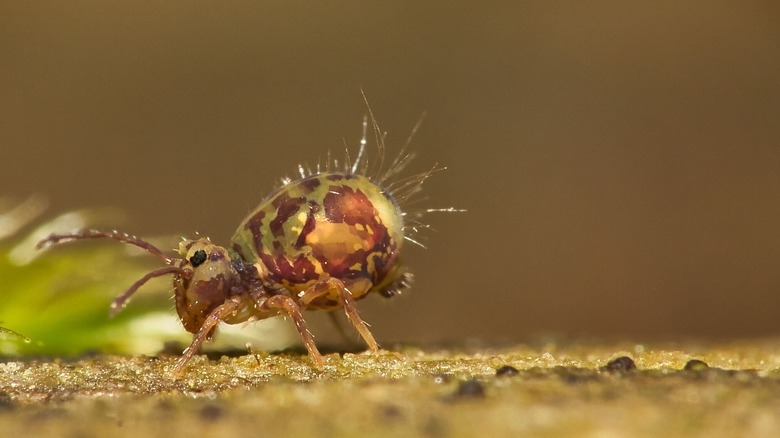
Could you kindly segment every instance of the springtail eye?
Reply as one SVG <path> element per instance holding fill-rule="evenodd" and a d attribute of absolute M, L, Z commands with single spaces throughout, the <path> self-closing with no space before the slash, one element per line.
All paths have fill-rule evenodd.
<path fill-rule="evenodd" d="M 207 259 L 207 255 L 205 250 L 197 250 L 193 255 L 189 260 L 189 261 L 193 267 L 197 267 L 204 263 Z"/>

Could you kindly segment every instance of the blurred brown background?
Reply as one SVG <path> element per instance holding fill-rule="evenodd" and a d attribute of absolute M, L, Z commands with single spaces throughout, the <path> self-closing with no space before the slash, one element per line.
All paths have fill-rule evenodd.
<path fill-rule="evenodd" d="M 428 206 L 467 208 L 469 213 L 431 215 L 426 250 L 409 246 L 406 257 L 418 276 L 414 290 L 391 303 L 375 297 L 360 306 L 380 340 L 513 340 L 547 332 L 646 339 L 777 335 L 780 299 L 780 10 L 770 2 L 516 2 L 480 4 L 469 2 L 227 2 L 78 2 L 3 2 L 0 6 L 0 178 L 2 193 L 20 199 L 37 192 L 50 197 L 55 212 L 90 206 L 119 206 L 131 216 L 123 228 L 142 235 L 203 233 L 224 244 L 241 220 L 284 174 L 293 176 L 298 162 L 311 162 L 358 143 L 364 106 L 359 89 L 363 88 L 382 127 L 389 132 L 390 153 L 399 148 L 424 110 L 428 115 L 412 146 L 420 155 L 413 168 L 421 171 L 436 161 L 450 168 L 427 183 Z"/>

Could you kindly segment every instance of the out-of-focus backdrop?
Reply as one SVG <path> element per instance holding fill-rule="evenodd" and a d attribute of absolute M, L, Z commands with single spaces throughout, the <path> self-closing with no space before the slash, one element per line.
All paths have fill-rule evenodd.
<path fill-rule="evenodd" d="M 358 142 L 364 107 L 361 88 L 388 137 L 389 154 L 399 149 L 424 110 L 428 114 L 411 147 L 420 154 L 411 171 L 425 170 L 435 161 L 449 168 L 427 181 L 423 206 L 466 208 L 469 212 L 431 215 L 425 250 L 409 245 L 406 257 L 418 277 L 414 289 L 391 302 L 376 296 L 360 304 L 377 337 L 383 341 L 512 340 L 543 333 L 659 339 L 768 336 L 780 331 L 780 8 L 771 3 L 713 2 L 345 2 L 119 2 L 69 2 L 4 2 L 0 7 L 0 194 L 22 199 L 37 192 L 49 198 L 51 213 L 96 206 L 117 206 L 129 215 L 122 228 L 140 235 L 203 234 L 225 244 L 241 220 L 284 175 L 294 176 L 298 162 L 313 163 Z"/>

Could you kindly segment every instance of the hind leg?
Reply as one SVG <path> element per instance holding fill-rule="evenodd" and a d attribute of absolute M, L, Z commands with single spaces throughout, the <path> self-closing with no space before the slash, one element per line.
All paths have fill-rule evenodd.
<path fill-rule="evenodd" d="M 269 298 L 262 304 L 265 309 L 278 312 L 283 315 L 291 318 L 295 324 L 300 336 L 312 359 L 315 364 L 316 368 L 322 368 L 323 364 L 322 356 L 317 348 L 312 335 L 297 303 L 292 298 L 282 295 L 277 295 Z"/>
<path fill-rule="evenodd" d="M 313 284 L 300 296 L 299 301 L 303 306 L 306 306 L 316 299 L 327 294 L 332 291 L 336 291 L 339 303 L 343 308 L 348 319 L 359 333 L 373 353 L 378 352 L 378 345 L 370 331 L 367 324 L 363 321 L 358 312 L 351 294 L 342 281 L 335 278 L 329 278 Z"/>

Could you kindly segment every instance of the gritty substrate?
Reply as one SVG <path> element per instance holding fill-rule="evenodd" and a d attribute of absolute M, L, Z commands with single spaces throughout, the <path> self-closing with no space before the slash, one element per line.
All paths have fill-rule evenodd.
<path fill-rule="evenodd" d="M 401 347 L 378 354 L 329 354 L 323 370 L 313 370 L 307 357 L 299 354 L 251 355 L 213 359 L 195 357 L 182 377 L 176 380 L 168 372 L 177 357 L 99 357 L 71 361 L 7 360 L 0 364 L 0 436 L 336 436 L 421 436 L 444 437 L 475 436 L 518 436 L 521 432 L 533 436 L 780 436 L 780 339 L 714 344 L 649 345 L 601 342 L 546 342 L 500 349 L 442 350 Z"/>

